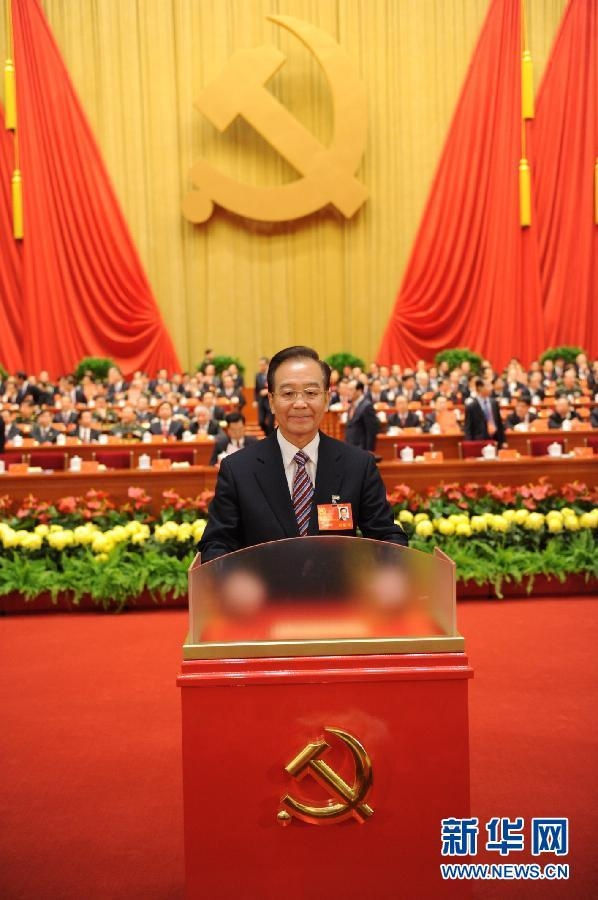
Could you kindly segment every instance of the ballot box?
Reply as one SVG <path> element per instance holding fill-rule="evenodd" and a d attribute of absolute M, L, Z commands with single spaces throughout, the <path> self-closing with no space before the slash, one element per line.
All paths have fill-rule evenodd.
<path fill-rule="evenodd" d="M 393 544 L 355 537 L 322 536 L 288 539 L 241 550 L 202 565 L 198 556 L 189 570 L 189 626 L 178 683 L 181 689 L 186 885 L 187 898 L 235 898 L 376 898 L 466 896 L 463 883 L 442 882 L 441 820 L 469 815 L 468 680 L 472 675 L 456 625 L 455 564 L 439 551 L 432 555 Z"/>

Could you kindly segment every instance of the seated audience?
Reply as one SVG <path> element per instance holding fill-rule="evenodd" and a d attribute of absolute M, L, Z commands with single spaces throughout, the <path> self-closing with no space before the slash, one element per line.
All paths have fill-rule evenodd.
<path fill-rule="evenodd" d="M 97 394 L 94 401 L 92 417 L 94 421 L 102 425 L 107 424 L 113 424 L 119 421 L 118 415 L 113 409 L 108 406 L 107 400 L 105 394 Z"/>
<path fill-rule="evenodd" d="M 516 402 L 515 411 L 509 414 L 505 422 L 505 426 L 507 430 L 524 431 L 528 431 L 531 424 L 537 417 L 536 413 L 530 406 L 529 399 L 522 397 Z"/>
<path fill-rule="evenodd" d="M 536 370 L 532 372 L 528 379 L 527 390 L 527 395 L 531 403 L 535 406 L 541 405 L 545 398 L 545 393 L 541 371 Z"/>
<path fill-rule="evenodd" d="M 210 461 L 210 465 L 215 465 L 220 462 L 222 458 L 243 449 L 247 445 L 256 441 L 257 438 L 245 435 L 245 417 L 239 412 L 231 412 L 226 417 L 227 429 L 226 433 L 223 433 L 216 439 L 213 452 Z"/>
<path fill-rule="evenodd" d="M 217 421 L 211 417 L 209 409 L 203 405 L 199 405 L 195 407 L 194 414 L 190 422 L 189 431 L 196 435 L 201 435 L 217 437 L 222 437 L 223 433 Z"/>
<path fill-rule="evenodd" d="M 404 428 L 416 428 L 421 432 L 421 420 L 417 412 L 408 410 L 408 402 L 405 394 L 399 394 L 395 400 L 395 412 L 388 416 L 388 426 L 402 430 Z"/>
<path fill-rule="evenodd" d="M 57 388 L 50 380 L 48 371 L 42 370 L 39 375 L 37 386 L 40 391 L 38 401 L 41 406 L 45 405 L 49 406 L 53 406 Z"/>
<path fill-rule="evenodd" d="M 2 410 L 1 417 L 4 427 L 4 439 L 6 442 L 13 441 L 15 437 L 23 437 L 23 434 L 14 421 L 16 417 L 14 412 L 6 408 Z"/>
<path fill-rule="evenodd" d="M 412 402 L 421 401 L 421 392 L 417 389 L 414 375 L 411 373 L 403 375 L 402 388 L 402 395 L 406 398 L 408 402 Z"/>
<path fill-rule="evenodd" d="M 128 386 L 127 382 L 123 379 L 122 374 L 117 366 L 111 366 L 108 372 L 107 381 L 107 398 L 109 402 L 113 403 L 124 398 Z"/>
<path fill-rule="evenodd" d="M 425 417 L 424 424 L 424 432 L 429 433 L 448 433 L 453 432 L 459 428 L 458 410 L 449 409 L 448 401 L 445 396 L 440 395 L 436 398 L 434 411 L 430 413 Z"/>
<path fill-rule="evenodd" d="M 37 405 L 39 401 L 40 390 L 34 383 L 32 378 L 28 377 L 26 373 L 22 371 L 18 371 L 15 376 L 17 388 L 17 398 L 16 402 L 19 404 L 28 397 L 33 405 Z"/>
<path fill-rule="evenodd" d="M 167 438 L 174 438 L 177 440 L 181 440 L 185 429 L 183 423 L 179 420 L 174 418 L 172 404 L 168 401 L 162 401 L 157 409 L 157 417 L 150 423 L 149 432 L 155 435 L 161 435 Z"/>
<path fill-rule="evenodd" d="M 218 393 L 219 397 L 226 399 L 234 406 L 240 410 L 245 404 L 245 398 L 244 398 L 241 387 L 236 387 L 232 376 L 228 374 L 224 374 L 222 378 L 222 386 Z"/>
<path fill-rule="evenodd" d="M 35 408 L 29 394 L 21 402 L 15 420 L 21 431 L 25 435 L 29 435 L 32 428 L 35 423 Z"/>
<path fill-rule="evenodd" d="M 2 397 L 1 395 L 0 400 L 3 404 L 18 405 L 18 391 L 16 379 L 12 377 L 8 377 L 3 385 Z"/>
<path fill-rule="evenodd" d="M 77 426 L 79 416 L 74 407 L 74 404 L 70 394 L 62 394 L 58 400 L 60 407 L 53 417 L 53 421 L 58 430 L 65 432 L 70 435 L 75 433 Z"/>
<path fill-rule="evenodd" d="M 116 436 L 124 440 L 141 440 L 143 436 L 143 429 L 137 420 L 134 408 L 129 405 L 125 405 L 122 409 L 120 415 L 120 421 L 112 428 L 111 433 Z"/>
<path fill-rule="evenodd" d="M 574 402 L 583 392 L 578 381 L 575 368 L 570 367 L 565 370 L 561 379 L 557 383 L 557 395 L 566 396 L 570 402 Z"/>
<path fill-rule="evenodd" d="M 52 427 L 52 419 L 50 411 L 46 409 L 40 412 L 37 416 L 36 423 L 31 427 L 30 437 L 39 444 L 54 444 L 60 432 L 56 429 Z"/>
<path fill-rule="evenodd" d="M 579 416 L 571 407 L 569 400 L 566 396 L 560 396 L 556 398 L 555 408 L 548 420 L 548 426 L 552 429 L 561 429 L 569 427 L 564 425 L 565 421 L 571 423 L 576 420 L 579 421 Z"/>
<path fill-rule="evenodd" d="M 589 420 L 590 424 L 592 428 L 598 428 L 598 405 L 592 409 Z"/>
<path fill-rule="evenodd" d="M 81 410 L 77 429 L 75 433 L 77 438 L 83 443 L 89 443 L 98 441 L 101 431 L 94 427 L 94 423 L 91 410 Z"/>

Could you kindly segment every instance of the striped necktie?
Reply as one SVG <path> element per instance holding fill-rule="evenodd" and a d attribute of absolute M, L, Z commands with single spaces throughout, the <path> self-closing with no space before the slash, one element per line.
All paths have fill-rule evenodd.
<path fill-rule="evenodd" d="M 305 535 L 307 531 L 311 512 L 312 499 L 314 492 L 314 488 L 306 468 L 306 464 L 309 458 L 303 451 L 300 451 L 293 457 L 297 467 L 294 478 L 292 493 L 292 500 L 297 521 L 300 536 Z"/>

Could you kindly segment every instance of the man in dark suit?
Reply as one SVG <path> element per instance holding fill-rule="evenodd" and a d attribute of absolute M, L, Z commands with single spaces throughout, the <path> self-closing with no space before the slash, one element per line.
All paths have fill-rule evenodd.
<path fill-rule="evenodd" d="M 477 377 L 475 384 L 476 396 L 468 402 L 465 408 L 465 418 L 464 435 L 466 440 L 496 440 L 499 446 L 504 442 L 504 428 L 500 414 L 498 402 L 492 397 L 493 385 L 490 379 L 483 380 Z"/>
<path fill-rule="evenodd" d="M 379 422 L 370 399 L 364 393 L 364 385 L 360 382 L 353 382 L 350 389 L 350 404 L 347 414 L 347 419 L 345 429 L 345 439 L 347 443 L 364 450 L 375 451 L 376 438 L 379 428 Z"/>
<path fill-rule="evenodd" d="M 416 413 L 408 409 L 408 403 L 407 398 L 401 394 L 395 398 L 395 412 L 388 417 L 388 425 L 393 427 L 404 428 L 418 428 L 421 432 L 422 426 L 422 422 Z"/>
<path fill-rule="evenodd" d="M 95 426 L 92 416 L 92 412 L 89 410 L 83 410 L 80 415 L 78 426 L 76 433 L 77 438 L 84 443 L 97 442 L 101 433 Z"/>
<path fill-rule="evenodd" d="M 63 394 L 60 399 L 60 410 L 54 416 L 53 422 L 60 426 L 58 430 L 64 431 L 70 435 L 75 433 L 78 421 L 78 414 L 74 408 L 73 402 L 69 394 Z"/>
<path fill-rule="evenodd" d="M 530 403 L 527 397 L 522 397 L 515 403 L 515 411 L 508 416 L 505 422 L 506 429 L 511 430 L 526 431 L 537 416 L 536 412 L 530 407 Z"/>
<path fill-rule="evenodd" d="M 49 410 L 42 410 L 37 417 L 36 424 L 32 427 L 30 435 L 33 440 L 40 444 L 55 444 L 59 431 L 52 427 L 51 414 Z"/>
<path fill-rule="evenodd" d="M 170 401 L 164 401 L 157 407 L 157 419 L 154 419 L 150 425 L 149 430 L 151 434 L 162 435 L 167 438 L 172 436 L 177 440 L 181 440 L 183 435 L 184 427 L 181 422 L 173 418 L 173 410 Z"/>
<path fill-rule="evenodd" d="M 555 408 L 548 420 L 548 425 L 550 429 L 561 429 L 571 427 L 564 424 L 567 421 L 579 420 L 579 416 L 571 406 L 567 396 L 558 396 L 555 402 Z"/>
<path fill-rule="evenodd" d="M 225 457 L 234 453 L 257 441 L 257 438 L 245 435 L 245 418 L 240 412 L 234 412 L 226 415 L 225 420 L 227 424 L 227 428 L 226 433 L 222 432 L 216 439 L 213 452 L 210 461 L 210 465 L 215 465 Z"/>
<path fill-rule="evenodd" d="M 318 429 L 327 407 L 330 370 L 314 350 L 306 347 L 293 347 L 279 352 L 271 359 L 268 372 L 268 385 L 271 408 L 280 426 L 272 435 L 224 459 L 221 464 L 214 498 L 210 506 L 208 523 L 198 548 L 205 562 L 241 548 L 279 539 L 322 534 L 355 535 L 357 527 L 365 537 L 406 545 L 405 533 L 396 524 L 386 497 L 386 491 L 372 455 L 321 433 Z M 318 507 L 336 504 L 349 507 L 353 528 L 336 532 L 320 526 Z"/>
<path fill-rule="evenodd" d="M 268 397 L 267 379 L 268 359 L 265 357 L 260 357 L 258 364 L 258 371 L 255 377 L 254 398 L 257 406 L 258 418 L 258 423 L 267 436 L 274 430 L 274 424 Z"/>
<path fill-rule="evenodd" d="M 598 428 L 598 406 L 595 406 L 591 412 L 589 421 L 592 428 Z"/>
<path fill-rule="evenodd" d="M 219 425 L 218 421 L 210 417 L 210 412 L 207 407 L 201 405 L 196 406 L 189 426 L 189 430 L 192 434 L 216 437 L 222 436 L 223 433 Z"/>
<path fill-rule="evenodd" d="M 16 374 L 17 390 L 17 403 L 21 403 L 26 398 L 30 398 L 34 404 L 38 405 L 40 392 L 36 385 L 30 382 L 26 373 L 22 371 L 18 371 Z"/>

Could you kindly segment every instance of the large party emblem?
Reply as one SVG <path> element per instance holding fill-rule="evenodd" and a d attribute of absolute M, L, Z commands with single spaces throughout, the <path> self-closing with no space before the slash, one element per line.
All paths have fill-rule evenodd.
<path fill-rule="evenodd" d="M 332 96 L 334 125 L 330 146 L 325 146 L 306 128 L 266 89 L 265 84 L 283 65 L 286 57 L 277 47 L 266 45 L 235 52 L 218 78 L 203 89 L 195 105 L 219 131 L 223 131 L 240 115 L 303 177 L 281 186 L 254 186 L 236 181 L 203 160 L 197 161 L 190 170 L 190 178 L 195 188 L 187 193 L 182 204 L 184 216 L 193 223 L 205 222 L 211 216 L 215 204 L 244 217 L 265 222 L 289 221 L 305 216 L 331 203 L 348 219 L 361 207 L 368 195 L 367 189 L 354 175 L 364 151 L 367 131 L 367 117 L 365 89 L 347 55 L 329 35 L 312 25 L 289 16 L 268 16 L 269 20 L 285 28 L 303 42 L 319 63 L 327 79 Z"/>
<path fill-rule="evenodd" d="M 353 785 L 349 784 L 321 758 L 331 746 L 325 739 L 307 744 L 288 764 L 284 769 L 290 776 L 299 779 L 309 776 L 325 789 L 330 798 L 326 803 L 319 805 L 312 804 L 299 800 L 287 793 L 281 799 L 281 809 L 278 814 L 278 822 L 283 825 L 288 824 L 293 817 L 308 823 L 318 825 L 339 823 L 351 817 L 362 823 L 375 812 L 365 801 L 373 783 L 372 763 L 366 751 L 358 739 L 346 731 L 332 727 L 325 727 L 324 732 L 340 741 L 353 760 L 354 770 Z"/>

